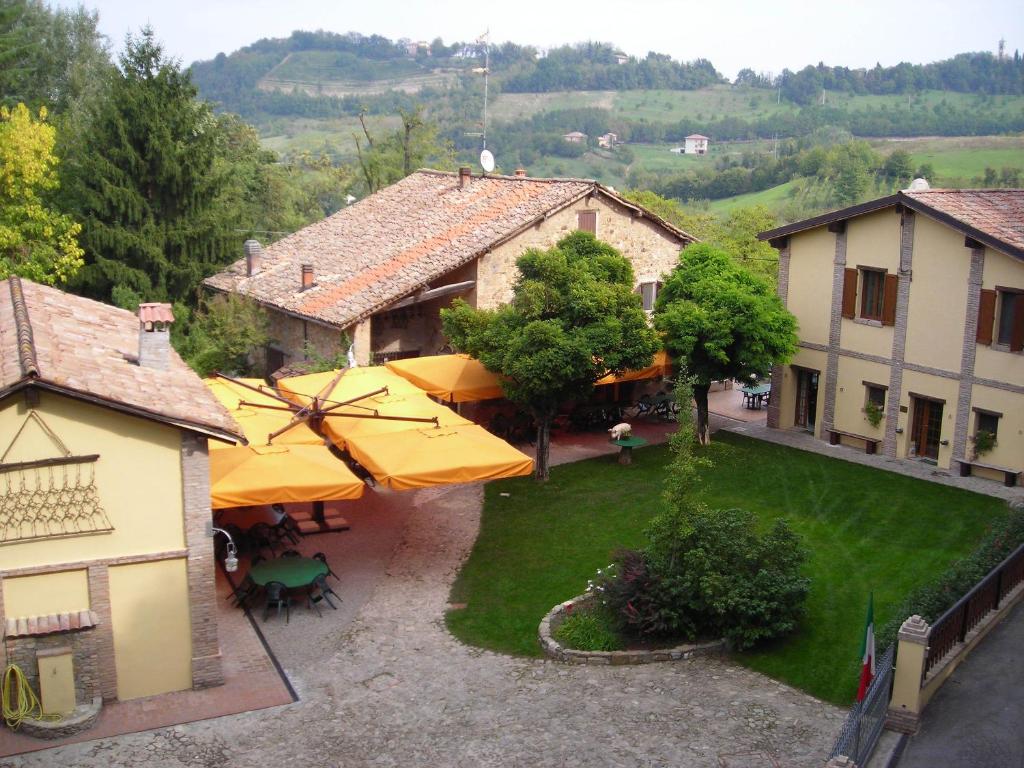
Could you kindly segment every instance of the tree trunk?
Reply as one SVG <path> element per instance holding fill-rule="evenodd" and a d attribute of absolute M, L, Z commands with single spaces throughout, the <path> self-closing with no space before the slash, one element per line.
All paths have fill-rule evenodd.
<path fill-rule="evenodd" d="M 693 386 L 694 399 L 696 403 L 696 433 L 698 441 L 701 445 L 708 445 L 710 442 L 710 428 L 708 414 L 708 395 L 710 388 L 710 383 L 695 383 Z"/>
<path fill-rule="evenodd" d="M 536 453 L 534 477 L 538 482 L 546 482 L 549 478 L 549 456 L 551 415 L 537 416 L 537 432 Z"/>

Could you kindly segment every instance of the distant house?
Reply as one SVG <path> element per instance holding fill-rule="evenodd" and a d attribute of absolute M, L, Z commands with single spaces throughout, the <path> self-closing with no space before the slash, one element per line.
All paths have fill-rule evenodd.
<path fill-rule="evenodd" d="M 587 134 L 577 131 L 573 131 L 563 135 L 563 139 L 567 142 L 572 143 L 586 143 L 588 137 Z"/>
<path fill-rule="evenodd" d="M 425 41 L 411 41 L 406 43 L 407 55 L 415 57 L 419 52 L 424 51 L 429 55 L 430 53 L 430 44 Z"/>
<path fill-rule="evenodd" d="M 0 283 L 0 485 L 0 628 L 4 633 L 0 664 L 17 663 L 37 690 L 43 675 L 43 711 L 64 713 L 99 700 L 123 700 L 221 684 L 223 679 L 217 621 L 209 483 L 207 438 L 231 442 L 241 439 L 239 428 L 201 380 L 182 361 L 170 346 L 171 306 L 166 304 L 142 304 L 139 315 L 12 276 Z"/>
<path fill-rule="evenodd" d="M 598 147 L 612 149 L 619 141 L 617 134 L 609 132 L 598 137 Z"/>
<path fill-rule="evenodd" d="M 208 289 L 251 297 L 265 308 L 270 318 L 273 343 L 266 352 L 270 371 L 285 365 L 300 365 L 312 352 L 333 358 L 346 338 L 354 342 L 354 356 L 361 364 L 440 353 L 447 345 L 438 314 L 459 296 L 476 308 L 494 308 L 510 301 L 517 274 L 516 260 L 528 248 L 548 248 L 575 230 L 587 231 L 618 248 L 633 266 L 636 289 L 651 310 L 660 279 L 676 265 L 680 249 L 695 238 L 593 180 L 529 178 L 523 170 L 514 176 L 472 176 L 468 167 L 455 174 L 423 169 L 263 249 L 254 240 L 246 243 L 246 257 L 204 282 Z"/>
<path fill-rule="evenodd" d="M 709 138 L 703 135 L 696 134 L 685 137 L 684 154 L 690 154 L 703 155 L 708 152 Z"/>
<path fill-rule="evenodd" d="M 680 155 L 685 153 L 685 147 L 681 146 L 679 147 L 674 147 L 669 150 L 672 153 L 676 154 L 680 154 Z"/>
<path fill-rule="evenodd" d="M 616 51 L 612 54 L 616 60 L 617 64 L 622 65 L 626 64 L 629 60 L 629 56 L 625 53 L 621 51 Z"/>

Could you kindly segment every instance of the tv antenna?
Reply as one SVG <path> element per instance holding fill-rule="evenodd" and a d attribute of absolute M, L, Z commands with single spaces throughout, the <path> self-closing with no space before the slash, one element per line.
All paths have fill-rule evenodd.
<path fill-rule="evenodd" d="M 467 136 L 478 136 L 482 138 L 482 148 L 480 160 L 482 166 L 487 173 L 494 169 L 494 161 L 493 154 L 488 151 L 486 138 L 488 117 L 489 71 L 489 29 L 477 39 L 478 43 L 483 42 L 485 58 L 484 66 L 471 69 L 474 74 L 482 74 L 484 79 L 483 121 L 481 133 L 466 133 Z"/>

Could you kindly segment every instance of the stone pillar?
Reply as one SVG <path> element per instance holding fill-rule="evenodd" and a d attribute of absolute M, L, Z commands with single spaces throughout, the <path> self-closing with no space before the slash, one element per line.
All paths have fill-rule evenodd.
<path fill-rule="evenodd" d="M 971 249 L 971 262 L 968 282 L 960 376 L 951 465 L 958 460 L 967 459 L 967 437 L 969 426 L 970 408 L 972 397 L 974 371 L 976 355 L 978 314 L 985 258 L 985 251 L 982 246 Z"/>
<path fill-rule="evenodd" d="M 219 647 L 215 582 L 215 560 L 212 533 L 208 533 L 212 518 L 210 503 L 208 449 L 206 436 L 182 431 L 181 458 L 186 547 L 188 551 L 187 570 L 191 626 L 193 688 L 203 688 L 223 684 L 222 660 Z"/>
<path fill-rule="evenodd" d="M 845 277 L 847 236 L 845 225 L 836 233 L 829 338 L 824 387 L 824 405 L 821 431 L 818 433 L 823 435 L 834 428 L 834 417 L 837 392 L 839 353 L 841 338 L 843 289 Z"/>
<path fill-rule="evenodd" d="M 4 609 L 3 592 L 3 574 L 0 570 L 0 627 L 6 627 L 6 617 Z M 6 669 L 8 662 L 6 643 L 0 641 L 0 669 Z"/>
<path fill-rule="evenodd" d="M 898 643 L 892 693 L 885 726 L 890 730 L 911 734 L 917 732 L 922 707 L 921 702 L 921 690 L 928 643 L 929 626 L 920 616 L 914 615 L 904 622 L 898 634 Z"/>
<path fill-rule="evenodd" d="M 889 386 L 887 393 L 884 436 L 882 449 L 883 455 L 891 458 L 896 456 L 897 433 L 902 393 L 902 379 L 904 362 L 909 309 L 909 295 L 912 276 L 912 266 L 914 231 L 914 213 L 905 208 L 901 214 L 901 232 L 896 311 L 895 315 Z"/>
<path fill-rule="evenodd" d="M 372 316 L 361 321 L 354 326 L 352 333 L 352 338 L 355 349 L 355 355 L 358 365 L 365 366 L 370 365 L 372 351 L 371 347 L 372 343 L 371 331 L 372 327 Z"/>
<path fill-rule="evenodd" d="M 772 370 L 772 391 L 767 411 L 767 426 L 771 428 L 779 428 L 781 421 L 781 406 L 784 369 L 783 365 L 773 365 Z M 788 237 L 779 249 L 779 265 L 777 289 L 777 294 L 784 305 L 787 303 L 790 268 L 790 247 Z"/>
<path fill-rule="evenodd" d="M 108 567 L 104 564 L 89 565 L 87 572 L 90 608 L 97 616 L 97 624 L 93 631 L 95 635 L 94 644 L 99 681 L 99 692 L 103 700 L 117 700 L 117 676 L 113 637 Z"/>

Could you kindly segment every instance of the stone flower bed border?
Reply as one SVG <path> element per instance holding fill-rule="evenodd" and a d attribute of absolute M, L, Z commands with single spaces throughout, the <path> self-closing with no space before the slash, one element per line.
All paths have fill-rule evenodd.
<path fill-rule="evenodd" d="M 555 660 L 576 664 L 607 665 L 631 665 L 682 660 L 698 656 L 720 655 L 726 652 L 727 644 L 724 639 L 703 643 L 685 644 L 669 648 L 652 650 L 612 651 L 582 651 L 564 647 L 554 638 L 552 633 L 573 610 L 585 607 L 593 601 L 594 596 L 588 593 L 576 597 L 557 605 L 546 614 L 539 626 L 539 642 L 545 654 Z"/>

